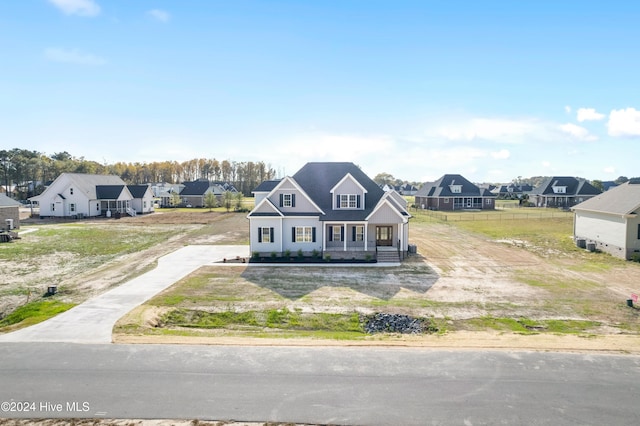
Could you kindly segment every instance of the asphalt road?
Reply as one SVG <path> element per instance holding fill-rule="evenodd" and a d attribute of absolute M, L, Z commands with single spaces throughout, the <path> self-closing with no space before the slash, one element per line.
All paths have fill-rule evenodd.
<path fill-rule="evenodd" d="M 102 345 L 55 343 L 0 343 L 0 417 L 49 418 L 53 417 L 146 418 L 258 421 L 363 425 L 478 425 L 489 424 L 530 425 L 640 425 L 640 357 L 565 353 L 436 351 L 426 349 L 356 348 L 231 347 L 154 345 Z"/>

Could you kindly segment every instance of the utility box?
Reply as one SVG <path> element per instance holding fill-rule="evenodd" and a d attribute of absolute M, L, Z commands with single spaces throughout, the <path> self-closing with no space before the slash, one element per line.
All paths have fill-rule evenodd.
<path fill-rule="evenodd" d="M 5 219 L 6 229 L 9 231 L 14 229 L 14 220 L 11 218 L 7 218 L 9 219 Z"/>

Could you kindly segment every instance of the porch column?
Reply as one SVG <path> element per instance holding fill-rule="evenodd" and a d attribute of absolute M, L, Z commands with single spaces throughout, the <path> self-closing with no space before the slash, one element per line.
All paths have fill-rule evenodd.
<path fill-rule="evenodd" d="M 364 237 L 363 235 L 364 241 L 364 247 L 365 253 L 368 249 L 368 223 L 365 223 L 364 226 Z"/>
<path fill-rule="evenodd" d="M 284 235 L 283 222 L 283 218 L 282 215 L 279 219 L 280 225 L 279 245 L 279 250 L 282 255 L 283 250 L 283 246 L 284 242 L 283 239 Z"/>
<path fill-rule="evenodd" d="M 343 236 L 344 236 L 343 247 L 343 251 L 347 251 L 348 232 L 347 223 L 345 223 L 343 224 L 344 228 L 343 227 L 344 231 Z"/>
<path fill-rule="evenodd" d="M 327 234 L 326 229 L 326 225 L 324 222 L 320 222 L 322 223 L 322 250 L 323 252 L 326 251 L 326 242 L 328 237 Z"/>

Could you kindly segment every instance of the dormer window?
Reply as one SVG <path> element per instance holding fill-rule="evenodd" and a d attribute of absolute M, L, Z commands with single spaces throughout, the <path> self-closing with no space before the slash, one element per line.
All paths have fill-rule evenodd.
<path fill-rule="evenodd" d="M 73 195 L 73 191 L 74 193 L 73 188 L 69 188 L 71 189 L 68 191 L 70 191 L 70 195 Z"/>
<path fill-rule="evenodd" d="M 553 189 L 554 193 L 557 194 L 565 194 L 566 192 L 566 186 L 554 186 Z"/>
<path fill-rule="evenodd" d="M 340 194 L 339 197 L 339 209 L 353 209 L 360 208 L 360 196 L 355 194 Z"/>
<path fill-rule="evenodd" d="M 461 193 L 462 191 L 462 185 L 451 185 L 449 186 L 452 193 L 457 194 Z"/>

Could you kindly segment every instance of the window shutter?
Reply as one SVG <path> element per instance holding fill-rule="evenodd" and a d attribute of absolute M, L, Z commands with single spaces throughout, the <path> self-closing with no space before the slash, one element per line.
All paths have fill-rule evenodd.
<path fill-rule="evenodd" d="M 279 207 L 283 207 L 283 194 L 280 194 L 279 197 Z"/>
<path fill-rule="evenodd" d="M 361 208 L 361 196 L 359 195 L 356 196 L 357 200 L 357 207 L 358 209 Z"/>
<path fill-rule="evenodd" d="M 272 226 L 270 229 L 270 242 L 273 243 L 274 243 L 274 229 Z"/>
<path fill-rule="evenodd" d="M 344 226 L 341 226 L 340 229 L 340 241 L 344 241 L 344 233 L 345 231 Z"/>
<path fill-rule="evenodd" d="M 261 243 L 262 243 L 262 228 L 258 228 L 258 242 Z"/>
<path fill-rule="evenodd" d="M 312 230 L 312 242 L 316 243 L 316 227 L 313 227 Z"/>
<path fill-rule="evenodd" d="M 354 225 L 352 228 L 352 241 L 355 241 L 356 239 L 356 228 Z"/>
<path fill-rule="evenodd" d="M 295 194 L 291 194 L 291 206 L 294 207 L 295 207 Z"/>
<path fill-rule="evenodd" d="M 329 226 L 328 228 L 329 236 L 329 240 L 330 242 L 333 241 L 333 226 Z"/>
<path fill-rule="evenodd" d="M 340 208 L 340 195 L 337 195 L 336 198 L 336 208 Z"/>
<path fill-rule="evenodd" d="M 292 227 L 292 242 L 296 242 L 296 228 L 294 227 Z"/>

